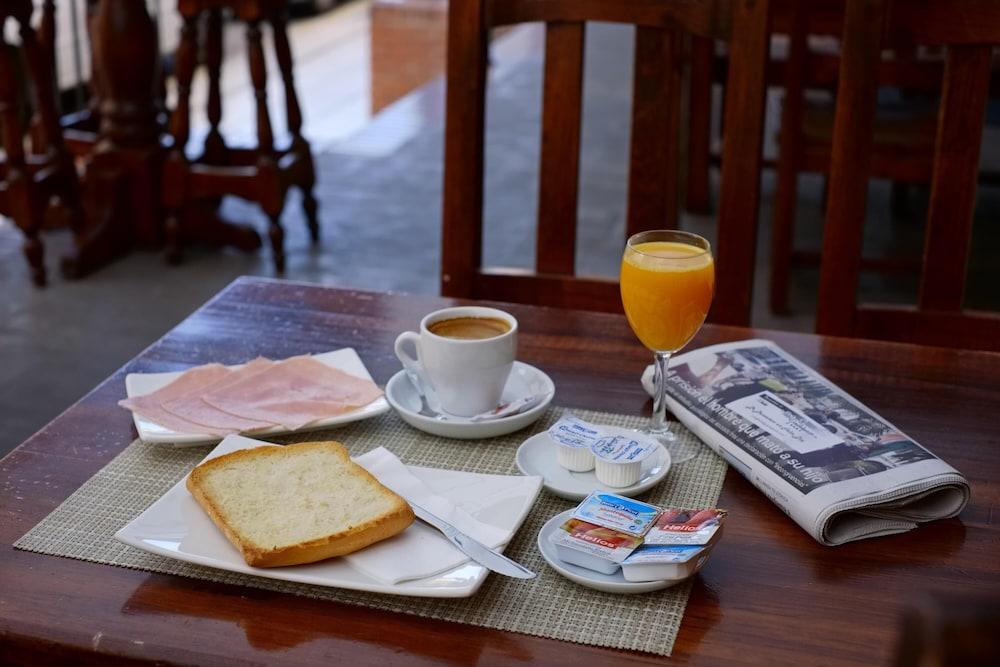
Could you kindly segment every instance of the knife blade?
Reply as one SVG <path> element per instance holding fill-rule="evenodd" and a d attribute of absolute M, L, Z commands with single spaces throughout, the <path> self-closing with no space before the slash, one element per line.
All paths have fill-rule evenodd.
<path fill-rule="evenodd" d="M 474 561 L 484 566 L 490 570 L 506 576 L 523 579 L 530 579 L 536 577 L 535 573 L 503 555 L 489 548 L 429 511 L 411 502 L 410 504 L 416 516 L 425 522 L 443 533 L 448 540 Z"/>

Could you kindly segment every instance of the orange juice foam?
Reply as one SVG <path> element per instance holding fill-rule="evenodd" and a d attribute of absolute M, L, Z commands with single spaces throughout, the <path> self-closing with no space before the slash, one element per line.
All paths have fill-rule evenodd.
<path fill-rule="evenodd" d="M 714 290 L 714 262 L 710 253 L 696 246 L 676 242 L 652 241 L 627 248 L 621 265 L 620 286 L 624 309 L 629 322 L 640 341 L 652 351 L 676 351 L 689 342 L 703 323 L 710 307 Z"/>

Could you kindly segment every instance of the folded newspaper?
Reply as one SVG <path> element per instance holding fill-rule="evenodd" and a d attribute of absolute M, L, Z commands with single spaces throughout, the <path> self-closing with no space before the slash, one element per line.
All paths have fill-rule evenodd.
<path fill-rule="evenodd" d="M 907 531 L 924 522 L 957 516 L 969 501 L 970 489 L 965 477 L 851 396 L 768 340 L 747 340 L 696 349 L 673 358 L 667 380 L 667 406 L 682 423 L 735 468 L 819 542 L 830 545 Z M 653 367 L 648 367 L 641 380 L 648 393 L 653 393 Z"/>

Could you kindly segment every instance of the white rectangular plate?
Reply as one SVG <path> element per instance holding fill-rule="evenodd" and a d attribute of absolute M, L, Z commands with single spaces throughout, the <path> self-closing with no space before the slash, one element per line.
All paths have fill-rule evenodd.
<path fill-rule="evenodd" d="M 181 433 L 147 420 L 133 412 L 134 423 L 140 438 L 143 442 L 166 444 L 181 447 L 218 443 L 221 439 L 218 435 Z M 295 432 L 312 431 L 365 419 L 385 413 L 391 408 L 383 395 L 367 405 L 352 411 L 309 423 Z M 313 358 L 331 367 L 364 379 L 373 380 L 354 348 L 345 348 L 312 356 Z M 126 375 L 126 393 L 128 397 L 147 395 L 167 385 L 181 375 L 183 371 L 176 372 L 147 374 L 133 373 Z M 258 436 L 283 434 L 292 432 L 280 425 L 252 434 Z M 242 368 L 242 364 L 228 367 L 232 369 Z"/>
<path fill-rule="evenodd" d="M 142 550 L 193 564 L 263 577 L 315 585 L 398 595 L 426 597 L 469 597 L 478 590 L 489 571 L 479 564 L 469 561 L 447 572 L 423 579 L 388 585 L 357 570 L 343 559 L 337 558 L 311 564 L 278 568 L 255 568 L 247 565 L 240 554 L 213 523 L 186 489 L 186 478 L 180 481 L 138 517 L 116 533 L 115 539 Z M 408 469 L 437 493 L 447 497 L 479 520 L 508 531 L 513 535 L 520 527 L 536 499 L 541 487 L 541 477 L 490 475 L 412 466 Z M 239 436 L 229 436 L 207 456 L 205 460 L 240 449 L 266 445 L 262 442 Z"/>

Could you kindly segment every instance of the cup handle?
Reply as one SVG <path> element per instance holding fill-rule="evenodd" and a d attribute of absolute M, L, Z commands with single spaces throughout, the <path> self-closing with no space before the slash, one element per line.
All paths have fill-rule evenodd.
<path fill-rule="evenodd" d="M 420 341 L 419 334 L 411 331 L 407 331 L 400 334 L 395 341 L 394 348 L 395 354 L 402 364 L 407 373 L 419 373 L 421 369 L 419 361 Z M 404 349 L 407 342 L 412 342 L 416 356 L 411 355 Z"/>

